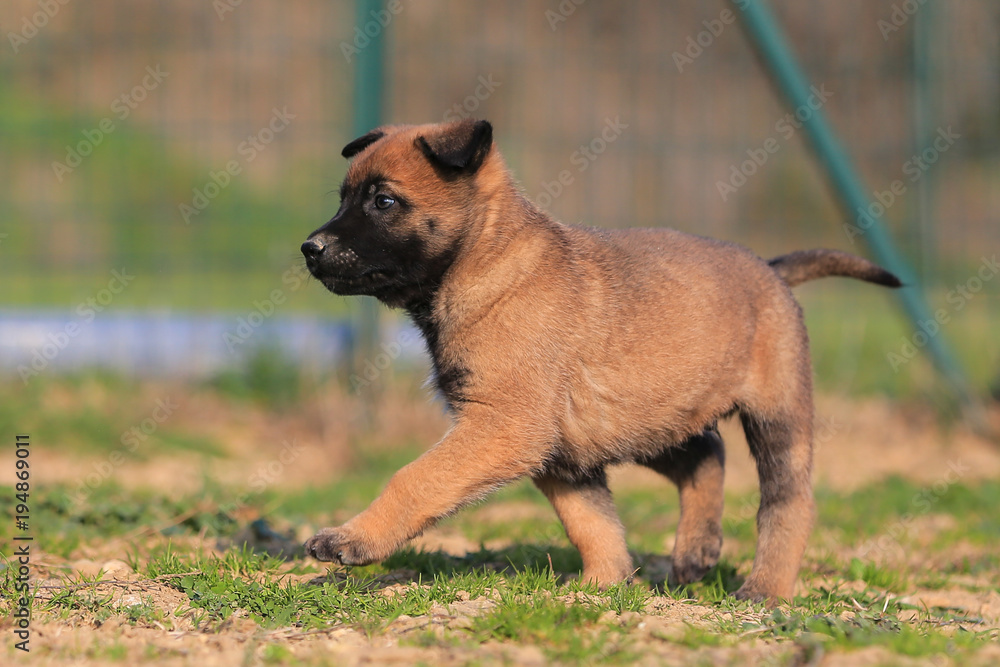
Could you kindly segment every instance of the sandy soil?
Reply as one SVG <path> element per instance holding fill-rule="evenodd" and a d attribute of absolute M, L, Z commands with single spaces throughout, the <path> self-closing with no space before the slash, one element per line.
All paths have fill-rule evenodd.
<path fill-rule="evenodd" d="M 318 631 L 304 631 L 294 628 L 265 631 L 248 619 L 234 616 L 217 632 L 207 633 L 197 629 L 187 608 L 187 598 L 162 580 L 142 580 L 120 561 L 102 563 L 77 563 L 81 572 L 103 564 L 106 573 L 102 583 L 91 588 L 94 595 L 112 596 L 112 607 L 124 612 L 131 605 L 147 603 L 162 611 L 169 624 L 158 627 L 133 626 L 116 616 L 99 623 L 90 614 L 80 613 L 63 620 L 48 619 L 33 625 L 32 651 L 29 655 L 6 653 L 19 664 L 134 664 L 152 662 L 163 665 L 199 664 L 205 667 L 262 663 L 268 646 L 278 644 L 298 660 L 322 660 L 335 665 L 465 665 L 474 657 L 478 664 L 548 665 L 545 655 L 536 647 L 497 642 L 482 644 L 473 655 L 465 647 L 419 647 L 408 642 L 415 634 L 429 631 L 439 635 L 446 629 L 466 628 L 475 616 L 489 611 L 497 603 L 489 596 L 461 599 L 449 605 L 434 604 L 429 614 L 416 618 L 401 616 L 372 637 L 357 628 L 341 625 Z M 599 624 L 619 624 L 629 628 L 628 648 L 640 656 L 636 664 L 804 664 L 800 649 L 790 644 L 752 640 L 733 646 L 688 647 L 680 641 L 689 627 L 708 627 L 708 621 L 722 617 L 730 620 L 733 614 L 696 604 L 679 602 L 663 597 L 652 597 L 642 612 L 604 613 Z M 941 606 L 982 619 L 987 626 L 1000 626 L 1000 593 L 972 593 L 957 589 L 916 592 L 905 601 L 918 605 Z M 910 660 L 881 648 L 867 648 L 845 653 L 818 654 L 816 663 L 824 666 L 894 664 L 952 664 L 952 660 L 942 655 L 929 660 Z M 964 655 L 960 664 L 993 665 L 1000 661 L 1000 646 L 991 646 L 970 657 Z M 389 577 L 380 592 L 388 596 L 417 583 Z M 66 583 L 58 576 L 44 581 L 43 597 Z M 760 613 L 746 613 L 734 621 L 760 622 Z M 318 582 L 314 575 L 289 576 L 293 579 Z"/>

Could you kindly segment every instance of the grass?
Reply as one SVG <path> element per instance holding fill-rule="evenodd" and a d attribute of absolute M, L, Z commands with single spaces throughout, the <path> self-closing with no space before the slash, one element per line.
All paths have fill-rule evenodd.
<path fill-rule="evenodd" d="M 328 578 L 315 562 L 271 557 L 246 545 L 221 552 L 194 551 L 173 544 L 171 539 L 235 535 L 242 526 L 211 510 L 220 497 L 202 493 L 176 499 L 106 486 L 83 509 L 67 502 L 66 488 L 43 488 L 35 495 L 33 515 L 38 533 L 50 536 L 47 551 L 69 558 L 81 547 L 120 537 L 182 513 L 188 517 L 162 532 L 154 549 L 130 552 L 129 561 L 145 581 L 159 581 L 181 593 L 188 602 L 180 609 L 166 609 L 141 596 L 122 607 L 98 576 L 74 578 L 64 589 L 36 593 L 36 617 L 102 623 L 112 618 L 139 627 L 172 627 L 186 616 L 198 632 L 223 633 L 234 618 L 248 619 L 264 630 L 293 629 L 298 632 L 348 626 L 370 638 L 391 632 L 412 618 L 426 618 L 464 600 L 485 600 L 487 605 L 458 624 L 446 623 L 400 637 L 403 643 L 421 647 L 474 647 L 494 644 L 535 646 L 551 661 L 625 663 L 637 656 L 632 636 L 639 622 L 627 614 L 649 614 L 657 582 L 645 580 L 601 592 L 566 577 L 580 569 L 579 555 L 561 539 L 532 542 L 517 536 L 511 546 L 500 549 L 481 548 L 462 557 L 405 548 L 380 564 L 349 569 L 346 574 Z M 807 564 L 803 573 L 804 592 L 792 604 L 770 611 L 731 598 L 748 568 L 752 547 L 737 530 L 737 561 L 727 557 L 701 581 L 681 589 L 662 591 L 675 604 L 692 605 L 701 612 L 699 622 L 669 639 L 688 648 L 728 647 L 735 650 L 754 639 L 767 639 L 805 655 L 878 646 L 898 656 L 961 656 L 996 640 L 996 631 L 953 609 L 919 607 L 902 601 L 926 575 L 892 559 L 831 557 Z M 899 480 L 841 495 L 822 490 L 818 495 L 821 530 L 853 534 L 856 548 L 883 523 L 897 521 L 920 488 Z M 953 578 L 974 571 L 997 582 L 997 559 L 989 557 L 983 520 L 999 489 L 994 482 L 955 484 L 934 509 L 953 518 L 951 531 L 985 547 L 983 563 L 938 570 L 919 586 L 930 591 L 954 588 Z M 318 498 L 345 500 L 341 493 L 315 489 L 287 493 L 271 522 L 300 522 L 305 507 Z M 643 517 L 652 499 L 636 492 L 619 499 L 627 516 Z M 954 543 L 931 542 L 924 553 L 928 559 L 947 560 Z M 11 600 L 14 582 L 11 567 L 0 567 L 0 596 Z M 450 526 L 473 536 L 484 534 L 473 516 L 466 524 L 459 516 Z M 534 503 L 527 489 L 512 489 L 507 499 Z M 872 517 L 872 497 L 881 488 L 887 500 Z M 10 488 L 0 488 L 0 509 L 9 514 Z M 281 659 L 283 647 L 266 649 L 274 662 Z M 10 528 L 2 528 L 0 544 L 10 539 Z M 917 543 L 905 535 L 899 538 L 906 548 Z M 358 487 L 370 492 L 372 485 L 359 478 Z M 108 655 L 125 650 L 111 646 Z M 261 508 L 274 498 L 261 498 Z"/>
<path fill-rule="evenodd" d="M 863 537 L 875 537 L 887 531 L 887 527 L 898 526 L 901 532 L 911 532 L 914 521 L 923 516 L 942 514 L 962 519 L 957 525 L 943 533 L 946 540 L 961 536 L 971 539 L 992 539 L 997 530 L 992 509 L 1000 500 L 1000 482 L 982 481 L 974 492 L 960 482 L 948 484 L 945 476 L 948 471 L 942 471 L 942 480 L 936 484 L 920 485 L 898 476 L 890 476 L 878 485 L 862 488 L 847 497 L 822 489 L 816 491 L 820 501 L 819 524 L 851 526 L 852 534 Z"/>
<path fill-rule="evenodd" d="M 627 627 L 597 624 L 603 612 L 610 610 L 601 597 L 595 596 L 583 601 L 575 599 L 567 602 L 544 594 L 552 592 L 538 586 L 526 594 L 516 594 L 517 585 L 502 589 L 495 610 L 474 619 L 470 629 L 473 641 L 482 642 L 491 640 L 525 643 L 541 647 L 548 659 L 570 663 L 579 663 L 583 661 L 629 661 L 638 657 L 627 646 Z"/>
<path fill-rule="evenodd" d="M 832 280 L 805 285 L 794 291 L 802 306 L 809 333 L 814 374 L 817 386 L 828 391 L 856 395 L 882 395 L 904 399 L 920 398 L 935 404 L 942 413 L 954 412 L 954 401 L 932 366 L 926 347 L 914 348 L 914 355 L 900 364 L 891 362 L 889 354 L 901 355 L 907 340 L 912 341 L 917 330 L 905 319 L 893 293 L 883 289 L 850 281 Z M 1000 327 L 1000 312 L 992 305 L 996 297 L 995 287 L 987 287 L 956 311 L 948 300 L 946 289 L 933 290 L 926 296 L 932 310 L 944 309 L 950 318 L 937 335 L 949 345 L 975 388 L 984 394 L 995 390 L 1000 379 L 996 370 L 1000 365 L 1000 348 L 991 333 Z M 974 274 L 974 267 L 969 267 L 967 274 L 965 278 Z"/>
<path fill-rule="evenodd" d="M 158 454 L 164 451 L 219 457 L 225 455 L 221 444 L 198 432 L 180 430 L 168 421 L 149 433 L 142 431 L 143 423 L 153 417 L 159 401 L 175 401 L 181 397 L 165 395 L 151 396 L 143 395 L 141 383 L 135 380 L 98 372 L 89 371 L 61 376 L 42 374 L 25 385 L 13 376 L 0 386 L 0 428 L 5 432 L 30 433 L 40 441 L 65 452 L 80 452 L 86 454 L 109 454 L 115 450 L 127 451 L 128 457 L 143 460 L 151 456 L 153 448 Z M 127 435 L 132 428 L 140 429 L 139 434 Z"/>
<path fill-rule="evenodd" d="M 887 598 L 880 608 L 871 596 L 862 596 L 863 600 L 873 606 L 867 607 L 859 601 L 860 609 L 846 616 L 841 611 L 847 607 L 846 601 L 833 602 L 822 608 L 814 608 L 807 611 L 776 609 L 758 626 L 748 630 L 761 629 L 763 636 L 787 638 L 804 647 L 811 648 L 821 645 L 827 648 L 855 649 L 876 645 L 882 646 L 899 655 L 914 656 L 949 655 L 981 647 L 995 637 L 995 631 L 974 632 L 961 628 L 949 633 L 936 632 L 920 626 L 948 620 L 947 614 L 929 615 L 918 624 L 904 622 L 899 619 L 900 612 L 917 608 L 896 603 Z"/>
<path fill-rule="evenodd" d="M 626 664 L 643 656 L 687 650 L 692 662 L 745 661 L 766 644 L 785 662 L 876 648 L 901 661 L 906 657 L 966 660 L 997 639 L 996 621 L 979 619 L 967 597 L 984 596 L 1000 587 L 1000 557 L 995 552 L 998 529 L 993 510 L 1000 502 L 1000 483 L 942 470 L 939 484 L 890 477 L 849 492 L 817 488 L 818 520 L 793 603 L 771 610 L 732 598 L 748 573 L 754 554 L 756 493 L 727 497 L 724 558 L 700 581 L 672 591 L 664 586 L 663 556 L 669 552 L 680 511 L 675 493 L 669 486 L 616 488 L 616 500 L 639 571 L 637 583 L 601 591 L 575 580 L 582 564 L 544 497 L 527 481 L 500 490 L 486 505 L 470 507 L 441 523 L 442 533 L 469 545 L 463 556 L 408 546 L 376 566 L 332 569 L 301 556 L 302 535 L 365 507 L 397 469 L 415 457 L 422 447 L 397 434 L 397 447 L 359 448 L 343 473 L 330 483 L 265 489 L 249 496 L 239 513 L 225 511 L 243 487 L 229 487 L 206 474 L 193 490 L 182 492 L 121 486 L 113 473 L 80 498 L 78 484 L 33 483 L 30 499 L 32 532 L 44 538 L 44 558 L 32 563 L 46 587 L 34 590 L 34 622 L 94 628 L 94 644 L 52 649 L 60 658 L 120 661 L 176 657 L 173 644 L 143 646 L 141 657 L 124 635 L 99 633 L 104 626 L 228 637 L 239 631 L 257 638 L 244 647 L 254 662 L 324 664 L 321 657 L 300 654 L 300 643 L 308 638 L 350 637 L 369 646 L 390 644 L 416 650 L 518 662 L 516 650 L 529 650 L 548 662 Z M 66 378 L 44 377 L 26 389 L 0 388 L 0 416 L 8 429 L 29 430 L 47 452 L 105 460 L 123 424 L 135 424 L 148 414 L 148 388 L 127 379 L 86 375 Z M 253 408 L 274 416 L 297 408 L 266 394 L 267 378 L 294 391 L 302 379 L 256 370 L 235 389 L 221 381 L 198 389 L 238 416 Z M 182 455 L 198 465 L 178 440 L 206 436 L 169 421 L 151 437 L 147 456 Z M 110 557 L 128 562 L 134 581 L 110 583 L 107 573 L 80 574 L 79 560 L 98 568 Z M 0 613 L 9 613 L 16 585 L 12 563 L 0 560 Z M 279 558 L 251 523 L 260 516 L 268 533 L 285 541 Z M 14 526 L 0 521 L 0 554 L 12 554 Z M 0 512 L 9 517 L 15 508 L 13 488 L 0 485 Z M 53 423 L 61 415 L 93 424 L 74 433 Z M 238 456 L 221 448 L 207 457 Z"/>

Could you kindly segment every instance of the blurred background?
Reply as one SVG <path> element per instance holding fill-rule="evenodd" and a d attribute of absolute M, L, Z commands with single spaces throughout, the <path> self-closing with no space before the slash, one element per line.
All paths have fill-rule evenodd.
<path fill-rule="evenodd" d="M 498 144 L 529 198 L 563 222 L 609 227 L 666 226 L 743 243 L 765 257 L 818 245 L 869 254 L 859 221 L 842 214 L 805 136 L 727 2 L 534 0 L 499 3 L 393 0 L 374 13 L 353 2 L 91 0 L 87 2 L 12 0 L 0 5 L 5 44 L 0 57 L 0 365 L 4 374 L 4 432 L 33 429 L 55 442 L 111 442 L 152 413 L 155 396 L 184 395 L 187 407 L 155 436 L 184 450 L 221 451 L 233 440 L 281 441 L 288 432 L 334 451 L 381 416 L 379 442 L 410 438 L 427 446 L 444 422 L 420 385 L 426 364 L 421 344 L 398 314 L 379 308 L 377 334 L 362 324 L 372 305 L 333 297 L 304 272 L 298 245 L 337 210 L 343 145 L 378 122 L 422 123 L 473 116 L 492 120 Z M 770 1 L 772 9 L 873 200 L 882 202 L 889 231 L 943 319 L 933 334 L 949 341 L 978 397 L 996 392 L 1000 361 L 997 267 L 990 262 L 1000 243 L 1000 5 L 990 0 L 909 3 L 889 0 Z M 919 334 L 887 291 L 850 281 L 829 280 L 798 289 L 812 336 L 817 384 L 825 395 L 926 407 L 951 415 L 955 401 L 931 366 Z M 358 109 L 358 91 L 374 90 L 380 109 Z M 381 52 L 381 75 L 356 67 Z"/>

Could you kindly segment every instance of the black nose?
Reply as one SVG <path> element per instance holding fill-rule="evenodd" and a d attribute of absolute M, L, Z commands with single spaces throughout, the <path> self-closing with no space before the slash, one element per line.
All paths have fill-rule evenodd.
<path fill-rule="evenodd" d="M 307 259 L 314 259 L 320 255 L 321 255 L 325 247 L 318 239 L 309 239 L 301 245 L 300 250 Z"/>

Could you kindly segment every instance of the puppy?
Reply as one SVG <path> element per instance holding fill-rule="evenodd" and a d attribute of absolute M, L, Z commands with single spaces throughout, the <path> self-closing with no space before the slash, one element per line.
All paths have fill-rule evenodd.
<path fill-rule="evenodd" d="M 551 502 L 583 559 L 583 578 L 604 587 L 629 579 L 634 569 L 606 479 L 606 466 L 631 460 L 664 474 L 679 488 L 681 513 L 673 555 L 673 584 L 694 582 L 719 561 L 725 449 L 714 424 L 720 419 L 738 413 L 759 472 L 760 494 L 757 551 L 751 571 L 735 597 L 757 601 L 790 598 L 815 513 L 811 487 L 813 405 L 807 334 L 790 286 L 822 276 L 848 276 L 896 288 L 900 284 L 894 275 L 859 257 L 831 250 L 800 251 L 765 262 L 741 246 L 666 229 L 601 230 L 570 227 L 551 219 L 523 196 L 493 142 L 490 123 L 465 119 L 447 124 L 381 127 L 349 143 L 341 154 L 353 160 L 342 186 L 340 210 L 301 246 L 309 271 L 336 295 L 373 295 L 388 306 L 404 309 L 422 332 L 433 361 L 434 381 L 453 412 L 453 426 L 436 446 L 397 473 L 369 508 L 340 527 L 324 529 L 305 543 L 307 553 L 320 560 L 358 566 L 382 560 L 433 523 L 511 481 L 528 475 Z"/>

